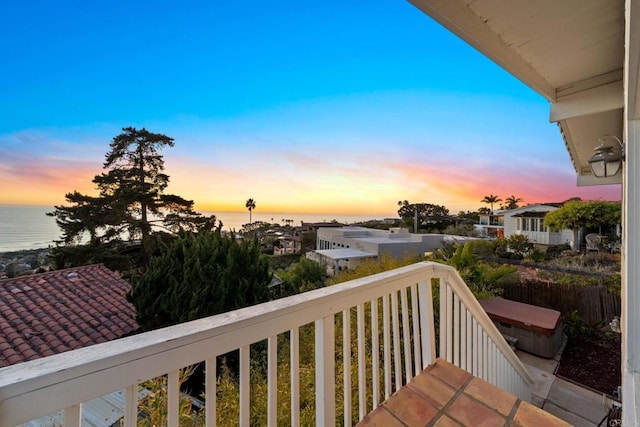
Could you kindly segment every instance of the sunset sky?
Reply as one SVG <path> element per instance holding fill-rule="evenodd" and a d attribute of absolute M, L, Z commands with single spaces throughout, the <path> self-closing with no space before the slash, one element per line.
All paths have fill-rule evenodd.
<path fill-rule="evenodd" d="M 346 1 L 142 2 L 42 1 L 7 1 L 0 16 L 0 53 L 4 61 L 0 71 L 0 204 L 63 205 L 66 192 L 93 193 L 92 177 L 100 173 L 110 140 L 129 125 L 174 137 L 176 146 L 163 151 L 171 182 L 167 191 L 195 201 L 197 209 L 205 211 L 242 211 L 247 198 L 256 199 L 256 212 L 333 213 L 396 215 L 398 199 L 444 205 L 454 213 L 486 206 L 479 201 L 488 194 L 522 197 L 527 203 L 562 201 L 577 195 L 585 199 L 620 200 L 620 186 L 577 187 L 575 173 L 556 125 L 548 123 L 549 103 L 405 1 Z"/>

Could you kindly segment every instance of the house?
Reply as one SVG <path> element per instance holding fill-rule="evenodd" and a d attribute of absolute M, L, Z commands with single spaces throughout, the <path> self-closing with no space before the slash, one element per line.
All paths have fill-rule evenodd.
<path fill-rule="evenodd" d="M 336 221 L 328 222 L 317 222 L 313 223 L 301 221 L 301 226 L 293 227 L 291 234 L 288 229 L 284 233 L 280 233 L 277 237 L 280 246 L 274 247 L 274 255 L 296 254 L 310 249 L 307 247 L 303 249 L 303 236 L 307 233 L 312 233 L 321 228 L 330 228 L 343 227 L 344 225 Z"/>
<path fill-rule="evenodd" d="M 135 307 L 126 300 L 125 294 L 130 290 L 130 285 L 116 273 L 101 264 L 91 265 L 0 280 L 0 368 L 120 338 L 138 330 Z"/>
<path fill-rule="evenodd" d="M 574 248 L 575 240 L 573 231 L 568 229 L 557 231 L 553 231 L 546 227 L 544 220 L 547 213 L 558 209 L 562 205 L 559 203 L 551 203 L 547 204 L 534 204 L 510 210 L 504 212 L 504 237 L 507 238 L 513 235 L 525 235 L 533 244 L 545 246 L 567 244 Z"/>
<path fill-rule="evenodd" d="M 501 210 L 490 213 L 480 213 L 478 223 L 473 226 L 481 237 L 500 238 L 504 237 L 504 211 Z"/>
<path fill-rule="evenodd" d="M 420 255 L 438 248 L 445 242 L 463 242 L 469 240 L 469 237 L 445 235 L 441 234 L 414 234 L 403 228 L 395 227 L 384 230 L 353 226 L 337 228 L 320 228 L 317 232 L 316 250 L 307 254 L 308 258 L 327 265 L 329 274 L 333 274 L 336 271 L 353 268 L 364 259 L 377 257 L 385 253 L 394 257 Z"/>
<path fill-rule="evenodd" d="M 359 265 L 364 260 L 377 258 L 377 254 L 372 253 L 356 249 L 346 248 L 336 249 L 315 250 L 306 253 L 306 257 L 322 265 L 326 266 L 326 271 L 329 276 L 333 276 L 339 271 L 347 269 L 353 269 Z"/>
<path fill-rule="evenodd" d="M 135 319 L 136 310 L 126 299 L 126 294 L 130 289 L 130 285 L 116 273 L 101 264 L 96 264 L 38 274 L 25 275 L 0 281 L 0 368 L 26 362 L 117 339 L 131 334 L 139 329 Z M 124 415 L 125 397 L 121 390 L 87 401 L 84 405 L 84 417 L 105 426 L 113 425 Z M 40 427 L 63 424 L 64 417 L 62 412 L 56 412 L 30 421 L 25 427 Z M 146 393 L 142 389 L 138 396 L 142 396 Z"/>

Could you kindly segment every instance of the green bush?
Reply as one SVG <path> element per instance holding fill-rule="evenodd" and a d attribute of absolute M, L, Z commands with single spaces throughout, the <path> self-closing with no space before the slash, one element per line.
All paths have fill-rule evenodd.
<path fill-rule="evenodd" d="M 571 250 L 571 246 L 568 244 L 563 244 L 561 245 L 551 245 L 548 247 L 546 252 L 548 256 L 548 259 L 558 258 L 564 251 Z"/>
<path fill-rule="evenodd" d="M 519 255 L 526 256 L 532 252 L 534 248 L 533 244 L 526 235 L 515 234 L 510 236 L 505 240 L 510 251 Z"/>
<path fill-rule="evenodd" d="M 255 304 L 268 301 L 269 297 L 268 287 L 272 277 L 267 259 L 261 254 L 258 244 L 254 241 L 243 241 L 239 243 L 231 236 L 223 236 L 218 232 L 182 233 L 160 252 L 159 256 L 152 258 L 150 268 L 140 279 L 132 284 L 132 288 L 127 298 L 136 308 L 136 320 L 143 330 L 151 330 L 225 312 Z"/>
<path fill-rule="evenodd" d="M 549 258 L 546 252 L 541 251 L 537 249 L 534 249 L 527 257 L 527 259 L 533 262 L 542 262 L 548 260 Z"/>

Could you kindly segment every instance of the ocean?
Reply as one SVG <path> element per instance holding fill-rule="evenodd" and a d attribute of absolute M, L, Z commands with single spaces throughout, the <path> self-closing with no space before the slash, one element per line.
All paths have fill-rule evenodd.
<path fill-rule="evenodd" d="M 0 253 L 20 250 L 46 248 L 54 245 L 53 241 L 60 238 L 61 232 L 57 226 L 53 217 L 46 216 L 47 212 L 53 212 L 54 207 L 0 205 Z M 262 221 L 272 223 L 284 224 L 284 220 L 292 220 L 292 226 L 299 226 L 303 222 L 318 222 L 335 220 L 342 223 L 351 224 L 358 222 L 383 218 L 379 215 L 312 214 L 268 213 L 253 211 L 252 216 L 252 221 Z M 223 230 L 228 231 L 241 229 L 243 225 L 249 222 L 249 211 L 244 212 L 201 212 L 205 215 L 214 214 L 223 225 Z"/>

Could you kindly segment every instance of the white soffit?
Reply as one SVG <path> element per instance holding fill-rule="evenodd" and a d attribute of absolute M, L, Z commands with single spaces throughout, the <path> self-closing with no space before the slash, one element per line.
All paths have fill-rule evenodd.
<path fill-rule="evenodd" d="M 587 161 L 591 157 L 600 137 L 606 133 L 622 137 L 624 37 L 624 0 L 409 0 L 417 7 L 477 49 L 551 102 L 550 120 L 558 123 L 577 174 L 579 185 L 593 180 L 579 178 L 592 176 Z M 632 66 L 640 67 L 637 61 Z"/>

